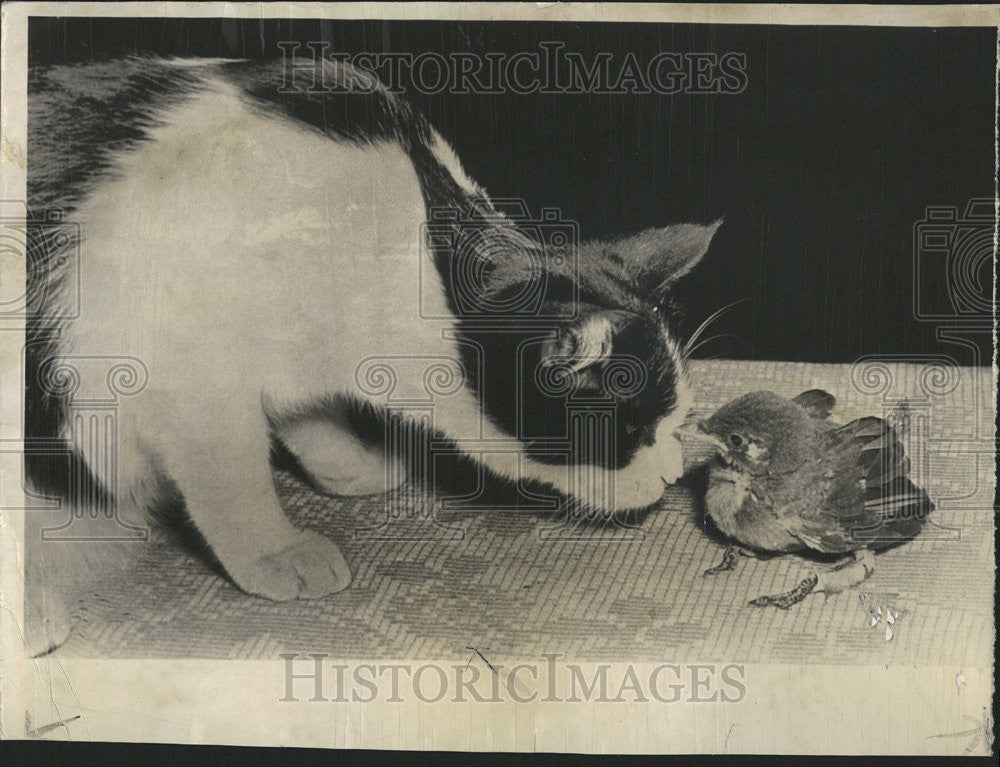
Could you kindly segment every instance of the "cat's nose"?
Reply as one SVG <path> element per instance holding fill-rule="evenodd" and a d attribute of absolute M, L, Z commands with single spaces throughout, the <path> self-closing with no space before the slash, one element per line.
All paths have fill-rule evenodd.
<path fill-rule="evenodd" d="M 710 441 L 705 438 L 708 436 L 704 428 L 704 420 L 698 420 L 682 424 L 674 429 L 673 435 L 677 438 L 688 438 L 700 441 Z"/>

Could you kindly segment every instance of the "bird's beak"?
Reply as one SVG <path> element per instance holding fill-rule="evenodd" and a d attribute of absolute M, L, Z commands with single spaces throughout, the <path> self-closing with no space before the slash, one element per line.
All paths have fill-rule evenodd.
<path fill-rule="evenodd" d="M 673 431 L 674 435 L 681 439 L 686 438 L 712 445 L 718 449 L 723 450 L 727 450 L 726 446 L 720 439 L 706 431 L 704 427 L 704 421 L 684 423 Z"/>
<path fill-rule="evenodd" d="M 703 420 L 689 421 L 678 426 L 673 433 L 679 438 L 688 438 L 703 441 L 707 441 L 712 438 L 705 429 L 705 425 Z"/>

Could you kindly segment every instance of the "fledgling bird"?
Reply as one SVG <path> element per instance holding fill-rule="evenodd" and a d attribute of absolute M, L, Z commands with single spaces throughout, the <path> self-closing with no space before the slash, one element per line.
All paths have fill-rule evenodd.
<path fill-rule="evenodd" d="M 811 574 L 790 592 L 759 597 L 749 604 L 787 609 L 814 591 L 835 592 L 849 588 L 867 578 L 874 570 L 874 553 L 917 536 L 934 504 L 908 477 L 910 466 L 894 427 L 879 417 L 865 417 L 840 426 L 828 418 L 836 398 L 823 390 L 809 390 L 790 400 L 768 391 L 752 392 L 728 403 L 694 428 L 684 426 L 678 433 L 713 444 L 718 452 L 709 465 L 705 509 L 717 528 L 739 546 L 729 546 L 721 564 L 705 572 L 706 576 L 732 569 L 740 553 L 749 556 L 813 551 L 825 554 L 843 554 L 849 557 L 830 570 Z"/>

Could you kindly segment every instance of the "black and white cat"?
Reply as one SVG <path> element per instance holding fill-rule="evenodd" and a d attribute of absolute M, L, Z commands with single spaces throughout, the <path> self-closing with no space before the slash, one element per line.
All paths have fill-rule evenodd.
<path fill-rule="evenodd" d="M 181 497 L 190 520 L 233 581 L 245 591 L 275 600 L 322 597 L 349 585 L 350 569 L 334 541 L 291 525 L 278 500 L 269 459 L 272 439 L 285 445 L 319 489 L 334 495 L 388 491 L 386 451 L 351 428 L 353 411 L 391 418 L 395 402 L 427 402 L 433 410 L 433 430 L 501 479 L 540 483 L 589 515 L 649 507 L 681 473 L 681 448 L 673 434 L 690 406 L 681 347 L 668 325 L 670 289 L 702 258 L 718 225 L 678 224 L 616 241 L 544 246 L 501 212 L 464 172 L 451 149 L 415 109 L 363 71 L 330 62 L 317 64 L 313 81 L 324 87 L 287 93 L 281 62 L 133 59 L 36 70 L 29 75 L 29 207 L 36 211 L 57 208 L 80 227 L 72 242 L 37 236 L 44 246 L 32 256 L 31 318 L 27 359 L 27 437 L 42 438 L 53 423 L 101 492 L 114 495 L 121 519 L 135 518 L 167 497 Z M 107 445 L 71 424 L 74 407 L 106 397 L 111 374 L 93 360 L 130 361 L 142 389 L 115 401 L 114 461 L 107 461 Z M 75 559 L 66 543 L 29 552 L 29 589 L 81 580 L 99 548 L 90 542 Z M 575 428 L 571 416 L 579 402 L 611 405 L 610 427 Z M 56 598 L 41 588 L 49 629 L 34 646 L 56 646 L 65 636 Z M 417 360 L 452 361 L 460 385 L 434 389 Z M 366 377 L 365 366 L 377 360 L 396 386 L 388 399 Z M 29 513 L 29 548 L 55 514 Z M 58 377 L 73 369 L 70 388 Z M 34 482 L 51 484 L 36 467 Z"/>

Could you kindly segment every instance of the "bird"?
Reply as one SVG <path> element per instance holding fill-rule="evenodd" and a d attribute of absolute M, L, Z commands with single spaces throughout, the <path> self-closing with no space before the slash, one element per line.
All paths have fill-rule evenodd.
<path fill-rule="evenodd" d="M 813 388 L 789 400 L 769 391 L 753 391 L 727 403 L 706 419 L 680 426 L 676 434 L 712 444 L 716 455 L 709 461 L 705 511 L 716 527 L 732 541 L 719 565 L 704 572 L 709 576 L 733 569 L 740 555 L 762 558 L 785 554 L 816 553 L 843 557 L 831 570 L 813 572 L 790 591 L 751 599 L 752 606 L 788 609 L 814 592 L 835 593 L 859 584 L 874 572 L 874 553 L 916 537 L 935 506 L 926 492 L 909 479 L 910 466 L 896 429 L 884 419 L 868 415 L 841 425 L 829 418 L 837 398 L 825 391 Z"/>

